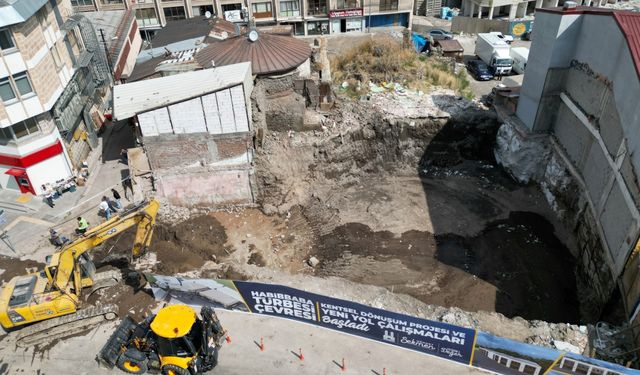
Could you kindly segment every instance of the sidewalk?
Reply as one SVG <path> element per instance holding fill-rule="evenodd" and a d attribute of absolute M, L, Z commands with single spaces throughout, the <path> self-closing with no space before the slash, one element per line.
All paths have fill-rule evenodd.
<path fill-rule="evenodd" d="M 91 173 L 85 186 L 78 186 L 75 192 L 67 192 L 54 201 L 55 207 L 49 207 L 41 197 L 6 190 L 0 191 L 0 208 L 5 211 L 6 222 L 1 229 L 6 231 L 8 241 L 0 242 L 0 255 L 15 257 L 26 257 L 42 261 L 44 257 L 50 253 L 52 247 L 48 240 L 48 229 L 53 227 L 69 238 L 76 228 L 76 216 L 84 216 L 92 226 L 100 223 L 105 220 L 97 215 L 97 207 L 103 195 L 112 198 L 111 188 L 115 188 L 121 195 L 123 205 L 130 203 L 125 197 L 122 187 L 121 180 L 128 177 L 128 166 L 120 161 L 120 149 L 134 147 L 135 140 L 130 127 L 124 121 L 106 125 L 106 129 L 99 139 L 99 146 L 91 152 L 88 161 Z M 14 251 L 10 248 L 9 244 L 13 247 Z"/>

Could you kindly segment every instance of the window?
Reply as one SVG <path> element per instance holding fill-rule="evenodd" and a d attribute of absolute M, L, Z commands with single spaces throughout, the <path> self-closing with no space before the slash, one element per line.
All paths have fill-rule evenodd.
<path fill-rule="evenodd" d="M 257 18 L 266 17 L 271 17 L 272 15 L 272 9 L 271 2 L 263 2 L 259 3 L 252 3 L 252 8 L 253 16 Z"/>
<path fill-rule="evenodd" d="M 58 45 L 54 45 L 50 50 L 52 56 L 58 71 L 63 65 L 62 60 L 58 51 L 57 46 Z"/>
<path fill-rule="evenodd" d="M 0 80 L 0 97 L 4 102 L 10 101 L 17 98 L 17 95 L 23 96 L 29 94 L 33 92 L 33 90 L 26 72 L 24 72 L 13 76 L 5 78 Z"/>
<path fill-rule="evenodd" d="M 13 78 L 17 88 L 20 95 L 25 95 L 33 92 L 32 87 L 29 81 L 29 79 L 26 73 L 26 72 L 14 76 Z"/>
<path fill-rule="evenodd" d="M 300 16 L 299 7 L 299 2 L 297 1 L 281 1 L 280 4 L 280 15 L 286 17 L 295 17 Z"/>
<path fill-rule="evenodd" d="M 0 80 L 0 98 L 5 102 L 16 98 L 16 96 L 11 85 L 9 78 L 5 78 Z"/>
<path fill-rule="evenodd" d="M 101 0 L 101 4 L 106 5 L 121 5 L 123 4 L 123 0 Z"/>
<path fill-rule="evenodd" d="M 72 7 L 73 6 L 93 6 L 93 0 L 71 0 Z"/>
<path fill-rule="evenodd" d="M 379 10 L 381 11 L 385 11 L 398 10 L 398 0 L 380 0 Z"/>
<path fill-rule="evenodd" d="M 4 141 L 5 143 L 8 141 L 15 141 L 21 138 L 40 132 L 38 124 L 34 116 L 33 117 L 17 123 L 5 128 L 0 128 L 0 141 Z"/>
<path fill-rule="evenodd" d="M 66 35 L 69 42 L 69 44 L 72 50 L 79 55 L 84 49 L 83 48 L 81 41 L 82 40 L 78 38 L 76 29 L 71 29 Z"/>
<path fill-rule="evenodd" d="M 323 15 L 327 13 L 327 1 L 325 0 L 309 0 L 308 3 L 308 15 Z"/>
<path fill-rule="evenodd" d="M 239 3 L 236 3 L 232 4 L 225 4 L 221 5 L 221 6 L 223 12 L 228 11 L 238 10 L 242 10 L 242 5 Z"/>
<path fill-rule="evenodd" d="M 15 47 L 11 33 L 9 29 L 0 29 L 0 49 L 5 50 L 7 50 Z"/>
<path fill-rule="evenodd" d="M 167 21 L 172 21 L 186 19 L 184 7 L 166 7 L 168 8 L 163 8 L 164 14 Z"/>
<path fill-rule="evenodd" d="M 208 11 L 212 15 L 214 14 L 214 10 L 212 5 L 207 5 L 205 6 L 194 6 L 192 7 L 194 16 L 205 16 L 206 12 Z"/>
<path fill-rule="evenodd" d="M 142 9 L 136 9 L 136 16 L 139 26 L 144 27 L 150 25 L 158 25 L 159 23 L 158 18 L 156 12 L 154 8 L 146 8 Z"/>
<path fill-rule="evenodd" d="M 319 35 L 328 34 L 329 26 L 329 22 L 327 21 L 316 21 L 312 22 L 308 22 L 307 24 L 308 34 L 311 35 Z"/>

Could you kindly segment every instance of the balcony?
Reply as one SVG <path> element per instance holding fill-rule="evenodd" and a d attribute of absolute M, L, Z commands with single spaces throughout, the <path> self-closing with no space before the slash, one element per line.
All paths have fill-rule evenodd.
<path fill-rule="evenodd" d="M 337 5 L 335 9 L 345 9 L 360 8 L 360 1 L 358 0 L 337 0 Z"/>

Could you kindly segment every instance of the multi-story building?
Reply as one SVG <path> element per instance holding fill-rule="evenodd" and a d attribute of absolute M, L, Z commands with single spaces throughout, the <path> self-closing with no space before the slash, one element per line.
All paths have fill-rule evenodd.
<path fill-rule="evenodd" d="M 352 31 L 367 31 L 369 27 L 400 26 L 408 27 L 411 23 L 414 0 L 70 0 L 75 10 L 79 12 L 102 10 L 135 9 L 139 27 L 145 37 L 162 27 L 169 21 L 185 19 L 204 15 L 208 12 L 230 21 L 239 22 L 247 22 L 248 18 L 253 18 L 258 25 L 269 25 L 282 24 L 293 25 L 295 35 L 314 35 L 340 33 Z"/>
<path fill-rule="evenodd" d="M 82 40 L 75 30 L 63 31 L 62 26 L 69 13 L 70 7 L 63 5 L 64 0 L 16 0 L 11 2 L 0 2 L 0 188 L 17 190 L 37 194 L 43 193 L 43 185 L 72 176 L 72 167 L 51 110 L 74 75 L 74 57 L 82 48 Z"/>
<path fill-rule="evenodd" d="M 575 235 L 577 247 L 577 280 L 580 286 L 582 315 L 584 320 L 597 320 L 611 298 L 620 299 L 632 322 L 640 313 L 640 256 L 640 185 L 637 178 L 640 173 L 640 105 L 640 13 L 611 10 L 593 7 L 579 7 L 566 3 L 563 8 L 537 9 L 531 47 L 515 116 L 509 117 L 498 133 L 497 155 L 520 181 L 537 180 L 552 206 Z M 614 292 L 616 288 L 621 289 L 617 298 Z"/>

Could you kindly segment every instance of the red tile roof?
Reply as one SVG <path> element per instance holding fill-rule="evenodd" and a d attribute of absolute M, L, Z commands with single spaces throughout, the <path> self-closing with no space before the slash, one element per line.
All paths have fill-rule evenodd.
<path fill-rule="evenodd" d="M 634 62 L 639 79 L 640 77 L 640 13 L 629 11 L 624 11 L 594 7 L 578 6 L 578 7 L 567 9 L 560 7 L 536 9 L 537 12 L 568 15 L 583 14 L 605 16 L 613 16 L 621 30 L 627 42 L 630 54 Z"/>
<path fill-rule="evenodd" d="M 613 15 L 626 38 L 630 53 L 635 64 L 637 74 L 640 78 L 640 13 L 626 12 L 614 12 Z"/>

